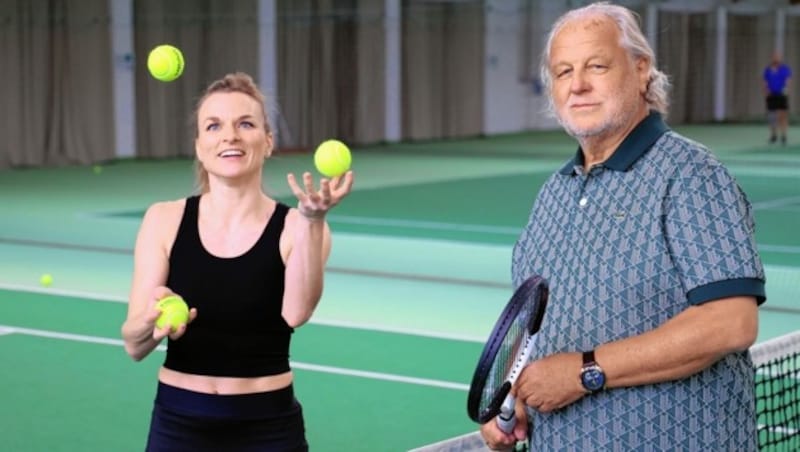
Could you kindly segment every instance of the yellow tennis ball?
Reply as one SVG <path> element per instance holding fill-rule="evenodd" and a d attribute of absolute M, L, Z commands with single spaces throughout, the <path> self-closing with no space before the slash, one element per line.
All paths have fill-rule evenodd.
<path fill-rule="evenodd" d="M 53 279 L 52 275 L 46 273 L 40 276 L 40 284 L 43 286 L 48 287 L 53 284 Z"/>
<path fill-rule="evenodd" d="M 148 57 L 147 64 L 148 69 L 152 76 L 158 80 L 166 82 L 172 81 L 181 76 L 184 68 L 184 59 L 181 51 L 177 48 L 171 45 L 164 44 L 157 46 L 151 50 Z"/>
<path fill-rule="evenodd" d="M 189 318 L 189 310 L 188 306 L 180 296 L 174 295 L 170 295 L 158 301 L 157 308 L 162 312 L 156 321 L 156 325 L 160 330 L 167 325 L 171 325 L 171 331 L 175 333 L 181 324 L 187 323 Z"/>
<path fill-rule="evenodd" d="M 349 170 L 352 160 L 351 154 L 349 149 L 343 142 L 332 139 L 322 142 L 317 148 L 314 155 L 314 162 L 316 167 L 320 173 L 328 177 L 336 177 L 341 175 Z"/>

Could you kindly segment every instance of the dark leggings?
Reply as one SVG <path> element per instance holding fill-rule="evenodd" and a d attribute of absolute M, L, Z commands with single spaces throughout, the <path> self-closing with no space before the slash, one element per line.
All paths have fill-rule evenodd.
<path fill-rule="evenodd" d="M 302 408 L 294 396 L 292 386 L 271 392 L 237 395 L 220 395 L 200 393 L 159 383 L 152 416 L 146 451 L 151 452 L 213 451 L 248 452 L 304 452 L 309 449 L 305 438 Z"/>

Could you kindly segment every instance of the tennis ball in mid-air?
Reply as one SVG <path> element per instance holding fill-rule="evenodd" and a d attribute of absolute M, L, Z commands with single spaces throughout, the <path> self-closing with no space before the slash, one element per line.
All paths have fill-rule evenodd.
<path fill-rule="evenodd" d="M 349 149 L 343 142 L 332 139 L 322 142 L 316 149 L 314 156 L 314 162 L 316 167 L 320 173 L 328 177 L 336 177 L 341 175 L 349 170 L 352 160 L 351 154 Z"/>
<path fill-rule="evenodd" d="M 45 287 L 47 287 L 51 286 L 53 282 L 53 278 L 51 274 L 46 273 L 40 276 L 40 284 Z"/>
<path fill-rule="evenodd" d="M 158 301 L 157 308 L 162 312 L 156 321 L 156 325 L 160 330 L 167 325 L 171 325 L 171 331 L 175 333 L 181 324 L 187 323 L 189 319 L 189 310 L 188 306 L 180 296 L 172 295 L 164 298 Z"/>
<path fill-rule="evenodd" d="M 158 80 L 166 82 L 172 81 L 181 76 L 184 68 L 184 59 L 181 51 L 172 45 L 164 44 L 154 47 L 149 54 L 147 61 L 147 67 L 152 76 Z"/>

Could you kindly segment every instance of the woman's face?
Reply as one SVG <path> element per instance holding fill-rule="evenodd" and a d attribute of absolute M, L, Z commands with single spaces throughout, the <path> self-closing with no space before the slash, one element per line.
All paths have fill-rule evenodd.
<path fill-rule="evenodd" d="M 259 178 L 264 159 L 271 154 L 273 143 L 271 134 L 268 130 L 262 107 L 258 101 L 246 94 L 238 92 L 220 92 L 209 95 L 203 102 L 198 110 L 197 125 L 198 129 L 195 144 L 197 157 L 212 177 L 228 179 L 236 179 L 257 173 Z"/>

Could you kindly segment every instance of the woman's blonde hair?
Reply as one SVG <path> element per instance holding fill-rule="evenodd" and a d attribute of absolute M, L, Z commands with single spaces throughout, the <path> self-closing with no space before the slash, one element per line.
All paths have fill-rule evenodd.
<path fill-rule="evenodd" d="M 217 93 L 230 93 L 235 92 L 242 93 L 251 97 L 259 103 L 264 119 L 264 127 L 267 134 L 271 133 L 271 127 L 267 113 L 266 106 L 266 97 L 258 87 L 251 76 L 242 72 L 234 72 L 226 75 L 222 78 L 214 81 L 206 88 L 203 94 L 198 100 L 193 111 L 192 120 L 194 133 L 194 137 L 197 138 L 199 134 L 198 114 L 201 106 L 210 95 Z M 209 178 L 208 173 L 200 160 L 195 160 L 196 181 L 199 193 L 207 193 L 209 190 Z"/>

